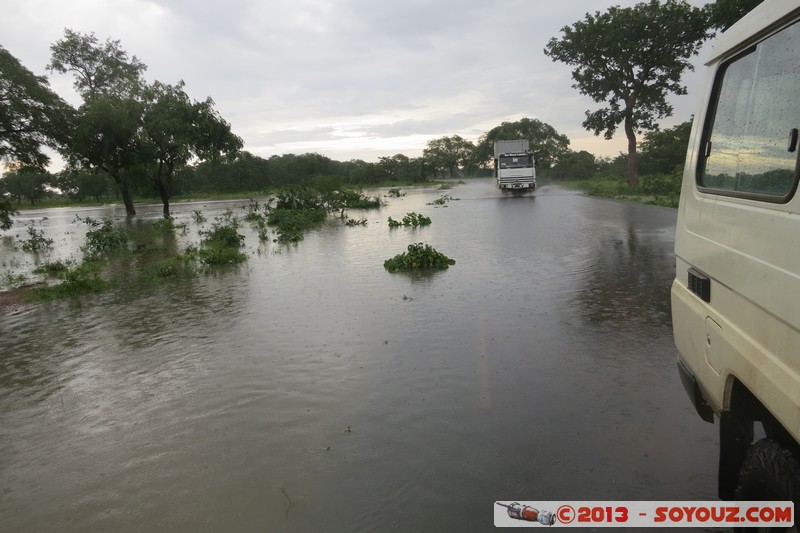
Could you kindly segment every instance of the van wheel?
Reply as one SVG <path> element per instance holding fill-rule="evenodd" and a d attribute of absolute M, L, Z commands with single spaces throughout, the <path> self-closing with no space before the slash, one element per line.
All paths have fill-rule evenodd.
<path fill-rule="evenodd" d="M 736 499 L 742 501 L 793 501 L 795 505 L 795 521 L 794 528 L 789 531 L 799 531 L 797 511 L 800 500 L 800 464 L 797 459 L 790 451 L 771 439 L 762 439 L 750 447 L 743 462 L 736 491 Z M 736 531 L 753 531 L 752 528 L 737 528 Z M 786 528 L 774 528 L 766 530 L 781 531 L 786 531 Z"/>

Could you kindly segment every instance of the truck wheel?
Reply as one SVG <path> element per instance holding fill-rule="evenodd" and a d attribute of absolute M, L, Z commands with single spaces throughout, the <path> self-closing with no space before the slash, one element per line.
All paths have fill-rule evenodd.
<path fill-rule="evenodd" d="M 736 491 L 736 499 L 742 501 L 793 501 L 795 505 L 795 523 L 793 531 L 800 531 L 797 513 L 800 501 L 800 464 L 797 459 L 790 451 L 771 439 L 762 439 L 751 446 L 743 462 Z M 736 530 L 745 531 L 752 531 L 752 529 L 744 528 Z M 782 531 L 786 529 L 776 528 Z"/>

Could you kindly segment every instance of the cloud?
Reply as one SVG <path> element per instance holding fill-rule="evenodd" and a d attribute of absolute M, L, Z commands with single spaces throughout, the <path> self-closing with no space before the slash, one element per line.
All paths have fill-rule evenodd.
<path fill-rule="evenodd" d="M 120 41 L 121 47 L 147 64 L 146 78 L 170 83 L 185 80 L 187 92 L 196 99 L 213 98 L 219 111 L 245 141 L 245 149 L 262 157 L 292 151 L 320 152 L 338 159 L 360 158 L 370 160 L 399 153 L 417 157 L 429 139 L 455 133 L 475 142 L 480 135 L 503 121 L 526 117 L 538 118 L 570 137 L 580 137 L 587 150 L 600 155 L 614 155 L 626 146 L 623 137 L 610 141 L 594 138 L 580 127 L 585 111 L 597 106 L 571 88 L 569 67 L 554 63 L 541 52 L 549 38 L 559 35 L 562 27 L 581 19 L 587 11 L 606 10 L 613 2 L 565 0 L 556 4 L 516 0 L 495 3 L 473 0 L 405 0 L 401 2 L 374 2 L 370 0 L 325 0 L 196 2 L 187 0 L 74 0 L 68 3 L 52 0 L 6 0 L 6 16 L 0 22 L 3 44 L 35 73 L 45 73 L 50 44 L 61 38 L 65 27 Z M 693 79 L 689 97 L 675 97 L 676 123 L 688 119 L 699 78 Z M 50 76 L 53 89 L 69 99 L 76 99 L 68 77 Z M 613 4 L 633 5 L 630 0 Z"/>

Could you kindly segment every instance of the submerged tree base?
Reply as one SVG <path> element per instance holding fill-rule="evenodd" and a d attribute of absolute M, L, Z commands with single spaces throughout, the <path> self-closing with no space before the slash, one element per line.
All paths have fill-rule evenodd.
<path fill-rule="evenodd" d="M 455 260 L 449 258 L 436 250 L 428 244 L 418 243 L 408 245 L 408 251 L 385 261 L 383 266 L 390 272 L 405 271 L 419 269 L 437 269 L 444 270 L 455 264 Z"/>

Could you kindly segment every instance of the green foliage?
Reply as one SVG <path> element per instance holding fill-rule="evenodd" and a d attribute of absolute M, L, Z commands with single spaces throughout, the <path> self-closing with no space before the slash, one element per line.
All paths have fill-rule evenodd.
<path fill-rule="evenodd" d="M 428 244 L 417 243 L 408 245 L 407 252 L 398 255 L 384 262 L 384 267 L 390 272 L 405 271 L 419 269 L 447 269 L 451 265 L 455 264 L 455 260 L 449 258 L 436 250 Z"/>
<path fill-rule="evenodd" d="M 111 219 L 105 218 L 96 229 L 88 231 L 86 235 L 86 242 L 84 249 L 89 257 L 95 257 L 121 249 L 127 245 L 129 238 L 128 234 L 124 229 L 117 227 Z"/>
<path fill-rule="evenodd" d="M 0 230 L 6 230 L 10 229 L 13 225 L 13 221 L 11 217 L 18 213 L 12 207 L 10 203 L 7 200 L 0 198 Z"/>
<path fill-rule="evenodd" d="M 398 198 L 402 196 L 405 196 L 405 193 L 401 193 L 401 190 L 398 188 L 390 188 L 387 193 L 387 196 L 395 198 Z"/>
<path fill-rule="evenodd" d="M 410 226 L 414 227 L 427 225 L 431 224 L 431 219 L 423 215 L 413 212 L 409 212 L 403 217 L 402 222 L 394 220 L 390 216 L 388 219 L 388 224 L 390 228 L 393 228 L 401 226 Z"/>
<path fill-rule="evenodd" d="M 244 217 L 245 221 L 258 223 L 266 220 L 265 215 L 261 211 L 262 207 L 261 203 L 254 199 L 250 199 L 249 204 L 247 208 L 247 212 Z M 267 207 L 268 206 L 264 205 L 265 212 Z"/>
<path fill-rule="evenodd" d="M 715 30 L 724 32 L 725 31 L 750 11 L 763 2 L 763 0 L 717 0 L 705 5 L 703 8 L 707 18 L 709 27 Z"/>
<path fill-rule="evenodd" d="M 594 112 L 588 111 L 583 126 L 597 135 L 603 132 L 606 139 L 612 138 L 619 124 L 623 123 L 629 143 L 628 183 L 637 184 L 638 172 L 636 165 L 636 134 L 642 131 L 655 129 L 657 120 L 672 115 L 672 107 L 666 100 L 669 93 L 686 94 L 686 88 L 680 80 L 684 70 L 693 68 L 690 61 L 707 37 L 706 18 L 701 9 L 694 8 L 682 0 L 650 0 L 628 8 L 613 6 L 603 13 L 587 14 L 584 20 L 562 28 L 563 36 L 559 39 L 551 38 L 543 52 L 554 60 L 573 66 L 572 77 L 578 90 L 600 104 L 604 102 L 608 105 Z"/>
<path fill-rule="evenodd" d="M 211 230 L 200 232 L 204 236 L 197 254 L 201 262 L 207 265 L 215 265 L 238 264 L 246 261 L 247 256 L 238 249 L 244 244 L 244 236 L 237 232 L 238 220 L 229 213 L 222 217 L 218 217 Z"/>
<path fill-rule="evenodd" d="M 474 144 L 457 135 L 446 136 L 429 141 L 423 152 L 423 156 L 428 160 L 437 171 L 447 175 L 452 179 L 455 175 L 456 170 L 461 169 L 465 169 L 473 160 L 473 156 L 475 149 Z"/>
<path fill-rule="evenodd" d="M 22 249 L 29 252 L 38 252 L 42 250 L 50 248 L 54 243 L 53 239 L 45 238 L 43 230 L 37 230 L 32 225 L 27 227 L 28 238 L 21 241 L 20 242 Z"/>
<path fill-rule="evenodd" d="M 357 220 L 355 219 L 348 219 L 345 224 L 345 225 L 349 227 L 360 226 L 366 226 L 367 224 L 367 220 L 365 217 L 361 217 L 363 218 Z"/>
<path fill-rule="evenodd" d="M 36 76 L 5 48 L 0 45 L 0 107 L 0 160 L 10 160 L 22 165 L 43 169 L 50 159 L 41 150 L 43 145 L 56 149 L 64 146 L 67 129 L 66 125 L 72 112 L 71 107 L 50 89 L 47 79 L 42 76 Z"/>
<path fill-rule="evenodd" d="M 192 255 L 186 254 L 168 257 L 157 262 L 150 268 L 149 273 L 151 279 L 179 278 L 180 277 L 191 277 L 197 274 Z"/>
<path fill-rule="evenodd" d="M 158 233 L 164 234 L 168 234 L 173 233 L 178 225 L 176 225 L 173 217 L 168 217 L 159 219 L 153 221 L 151 227 Z M 185 227 L 185 224 L 182 226 Z"/>
<path fill-rule="evenodd" d="M 494 156 L 494 142 L 501 140 L 518 139 L 528 139 L 532 152 L 534 150 L 537 167 L 543 169 L 551 168 L 556 161 L 569 151 L 570 140 L 564 135 L 560 134 L 551 126 L 537 119 L 524 118 L 515 122 L 503 122 L 480 137 L 475 152 L 475 157 L 478 163 L 485 165 L 492 161 Z"/>
<path fill-rule="evenodd" d="M 427 205 L 440 206 L 446 206 L 447 203 L 452 200 L 456 200 L 458 199 L 452 197 L 452 196 L 445 194 L 440 196 L 440 197 L 433 201 L 428 203 Z"/>
<path fill-rule="evenodd" d="M 295 208 L 291 209 L 283 208 L 282 209 L 276 208 L 271 210 L 268 216 L 268 224 L 275 226 L 278 234 L 277 242 L 284 243 L 298 242 L 303 239 L 303 232 L 319 225 L 327 218 L 327 211 L 322 208 L 316 207 L 314 208 Z"/>
<path fill-rule="evenodd" d="M 71 261 L 59 261 L 61 260 L 53 262 L 47 262 L 34 269 L 32 273 L 39 274 L 56 275 L 61 274 L 67 271 L 72 263 Z"/>
<path fill-rule="evenodd" d="M 48 69 L 62 74 L 71 72 L 75 74 L 74 88 L 86 101 L 102 95 L 130 95 L 141 81 L 141 76 L 147 67 L 134 56 L 129 59 L 127 54 L 120 46 L 120 42 L 108 39 L 101 44 L 94 33 L 84 34 L 65 28 L 64 38 L 57 41 L 51 47 L 52 54 Z"/>
<path fill-rule="evenodd" d="M 198 224 L 202 224 L 206 221 L 206 217 L 203 214 L 201 210 L 194 210 L 192 216 L 193 220 Z"/>
<path fill-rule="evenodd" d="M 670 128 L 646 133 L 640 147 L 639 167 L 642 174 L 672 173 L 675 169 L 684 165 L 692 126 L 692 119 Z"/>
<path fill-rule="evenodd" d="M 38 300 L 48 300 L 67 297 L 75 297 L 84 294 L 101 292 L 113 286 L 113 282 L 106 280 L 100 278 L 100 265 L 95 262 L 88 262 L 80 265 L 74 268 L 63 271 L 61 275 L 63 281 L 57 285 L 49 286 L 37 287 L 33 289 L 32 298 Z"/>

